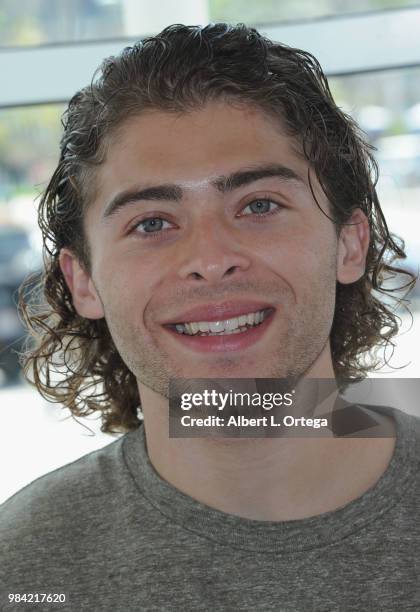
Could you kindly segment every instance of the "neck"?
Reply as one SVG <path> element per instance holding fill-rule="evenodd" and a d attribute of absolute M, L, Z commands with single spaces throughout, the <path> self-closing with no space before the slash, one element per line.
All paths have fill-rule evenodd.
<path fill-rule="evenodd" d="M 310 438 L 169 438 L 168 405 L 166 400 L 149 389 L 143 388 L 142 401 L 147 448 L 152 465 L 162 478 L 187 495 L 208 506 L 224 512 L 248 519 L 277 521 L 301 519 L 337 509 L 358 497 L 373 486 L 388 466 L 394 449 L 394 438 L 336 438 L 332 437 Z M 323 415 L 326 407 L 324 402 Z"/>

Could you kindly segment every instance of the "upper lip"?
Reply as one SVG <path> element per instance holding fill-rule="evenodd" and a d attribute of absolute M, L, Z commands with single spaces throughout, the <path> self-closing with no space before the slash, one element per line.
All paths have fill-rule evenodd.
<path fill-rule="evenodd" d="M 250 300 L 228 301 L 217 304 L 209 304 L 196 306 L 186 310 L 176 315 L 169 320 L 164 322 L 163 325 L 168 325 L 180 323 L 206 321 L 211 322 L 229 319 L 268 308 L 274 308 L 274 306 L 264 302 Z"/>

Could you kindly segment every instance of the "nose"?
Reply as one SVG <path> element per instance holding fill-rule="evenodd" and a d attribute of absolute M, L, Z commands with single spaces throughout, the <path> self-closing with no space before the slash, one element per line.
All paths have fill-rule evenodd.
<path fill-rule="evenodd" d="M 221 220 L 216 221 L 212 215 L 205 219 L 201 218 L 191 230 L 190 238 L 182 245 L 183 258 L 178 270 L 179 276 L 184 280 L 192 279 L 199 280 L 203 279 L 211 283 L 218 283 L 226 277 L 246 271 L 251 265 L 250 257 L 244 253 L 244 246 L 238 238 L 237 230 L 225 226 Z"/>

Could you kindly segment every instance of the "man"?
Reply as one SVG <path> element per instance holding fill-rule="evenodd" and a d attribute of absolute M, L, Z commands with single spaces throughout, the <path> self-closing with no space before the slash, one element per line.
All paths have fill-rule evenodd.
<path fill-rule="evenodd" d="M 99 80 L 73 97 L 68 108 L 58 167 L 41 201 L 40 220 L 47 255 L 43 286 L 49 309 L 22 302 L 22 310 L 37 340 L 27 356 L 26 369 L 41 393 L 66 404 L 76 416 L 101 411 L 104 432 L 129 432 L 109 445 L 35 481 L 4 503 L 1 515 L 3 589 L 6 593 L 63 593 L 69 610 L 330 610 L 419 610 L 420 602 L 417 567 L 419 420 L 388 408 L 375 413 L 385 435 L 378 437 L 337 437 L 241 439 L 168 437 L 168 390 L 171 379 L 335 379 L 362 379 L 375 364 L 363 360 L 374 348 L 389 341 L 398 329 L 394 313 L 372 291 L 381 291 L 385 272 L 395 271 L 388 256 L 404 257 L 404 250 L 390 237 L 375 193 L 374 160 L 354 123 L 335 106 L 318 62 L 308 53 L 271 42 L 242 25 L 212 24 L 204 28 L 176 25 L 104 62 Z M 43 601 L 41 610 L 57 609 L 58 603 Z"/>

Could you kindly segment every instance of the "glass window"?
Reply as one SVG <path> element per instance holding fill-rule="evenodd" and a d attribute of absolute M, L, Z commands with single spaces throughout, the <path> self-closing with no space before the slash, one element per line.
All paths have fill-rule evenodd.
<path fill-rule="evenodd" d="M 88 424 L 95 432 L 96 436 L 86 436 L 84 428 L 68 417 L 70 413 L 44 402 L 39 394 L 21 382 L 17 351 L 22 349 L 24 330 L 16 313 L 16 291 L 27 271 L 41 269 L 40 249 L 41 239 L 36 220 L 36 198 L 45 187 L 57 163 L 62 130 L 60 118 L 66 106 L 52 104 L 0 110 L 0 405 L 8 407 L 4 431 L 20 431 L 19 436 L 4 436 L 0 450 L 0 461 L 12 463 L 14 467 L 0 483 L 0 502 L 37 477 L 111 442 L 112 438 L 99 431 L 99 422 L 93 419 Z M 378 191 L 390 230 L 406 239 L 407 266 L 417 273 L 420 262 L 420 243 L 417 229 L 420 223 L 420 67 L 332 78 L 330 84 L 336 102 L 358 121 L 376 148 L 381 172 Z M 3 0 L 0 6 L 0 30 L 3 44 L 30 44 L 118 35 L 126 31 L 122 18 L 122 8 L 129 2 L 35 0 L 18 2 Z M 284 19 L 311 15 L 310 11 L 356 7 L 377 8 L 386 2 L 305 2 L 297 3 L 260 0 L 260 3 L 211 0 L 208 4 L 213 19 L 230 19 L 237 21 Z M 393 368 L 409 364 L 398 371 L 387 366 L 381 373 L 391 377 L 418 377 L 420 330 L 420 283 L 418 283 L 411 307 L 414 317 L 412 330 L 410 317 L 402 312 L 402 331 L 396 339 L 395 359 L 386 354 Z M 88 10 L 102 12 L 102 21 L 77 18 Z M 308 6 L 308 13 L 302 16 L 302 6 Z M 72 10 L 74 19 L 67 23 Z M 415 4 L 400 1 L 399 5 Z M 396 0 L 387 4 L 397 5 Z"/>
<path fill-rule="evenodd" d="M 153 34 L 171 23 L 205 23 L 210 19 L 207 0 L 162 0 L 158 3 L 146 0 L 22 0 L 18 3 L 13 0 L 2 0 L 0 11 L 0 38 L 2 46 L 39 45 L 53 43 L 100 40 Z"/>
<path fill-rule="evenodd" d="M 0 109 L 0 212 L 2 202 L 7 202 L 22 196 L 35 197 L 51 174 L 58 160 L 59 152 L 59 143 L 62 129 L 60 119 L 65 107 L 64 105 L 43 105 L 30 107 L 20 107 L 9 109 Z"/>
<path fill-rule="evenodd" d="M 324 16 L 420 6 L 418 0 L 316 0 L 301 0 L 297 3 L 293 0 L 260 0 L 256 3 L 238 0 L 162 0 L 158 3 L 147 0 L 47 0 L 2 0 L 0 7 L 0 46 L 39 45 L 53 43 L 107 39 L 147 35 L 160 30 L 170 23 L 205 23 L 209 21 L 224 21 L 263 24 L 312 19 Z"/>
<path fill-rule="evenodd" d="M 0 370 L 6 368 L 8 376 L 16 376 L 18 369 L 17 359 L 6 347 L 19 348 L 23 330 L 15 314 L 16 291 L 26 272 L 41 268 L 40 250 L 41 238 L 37 224 L 36 199 L 45 187 L 57 163 L 62 129 L 60 121 L 65 105 L 44 105 L 0 110 L 0 215 L 1 243 L 0 256 L 6 259 L 0 266 L 3 276 L 0 322 Z M 371 143 L 377 148 L 376 155 L 380 168 L 378 193 L 390 229 L 405 240 L 408 258 L 403 264 L 417 274 L 420 264 L 420 243 L 417 229 L 420 225 L 420 112 L 420 67 L 330 78 L 331 90 L 339 106 L 354 117 L 365 131 Z M 404 344 L 404 354 L 399 352 L 399 363 L 411 361 L 411 369 L 402 369 L 401 376 L 417 376 L 418 357 L 413 352 L 418 343 L 411 332 L 400 338 Z M 413 296 L 412 309 L 420 315 L 420 283 L 417 283 Z"/>
<path fill-rule="evenodd" d="M 40 270 L 42 266 L 41 245 L 41 237 L 37 223 L 36 199 L 48 181 L 58 160 L 61 129 L 60 117 L 65 107 L 54 105 L 27 107 L 0 110 L 0 385 L 18 380 L 20 369 L 16 351 L 22 350 L 25 335 L 25 331 L 18 317 L 16 307 L 18 288 L 28 273 Z"/>
<path fill-rule="evenodd" d="M 378 194 L 390 229 L 406 241 L 407 260 L 403 263 L 414 272 L 418 273 L 420 262 L 420 243 L 417 229 L 420 225 L 420 208 L 418 204 L 420 196 L 420 68 L 408 68 L 398 70 L 329 79 L 331 90 L 338 105 L 355 118 L 367 135 L 369 140 L 376 148 L 375 156 L 379 164 L 380 174 L 378 185 Z M 413 294 L 420 300 L 420 281 Z"/>
<path fill-rule="evenodd" d="M 243 21 L 247 23 L 261 24 L 278 23 L 299 20 L 304 20 L 335 15 L 342 15 L 354 13 L 375 11 L 387 9 L 395 9 L 419 5 L 418 0 L 316 0 L 301 0 L 297 2 L 290 0 L 280 2 L 276 0 L 259 0 L 259 2 L 243 2 L 243 0 L 209 0 L 209 7 L 212 20 L 229 21 Z"/>

